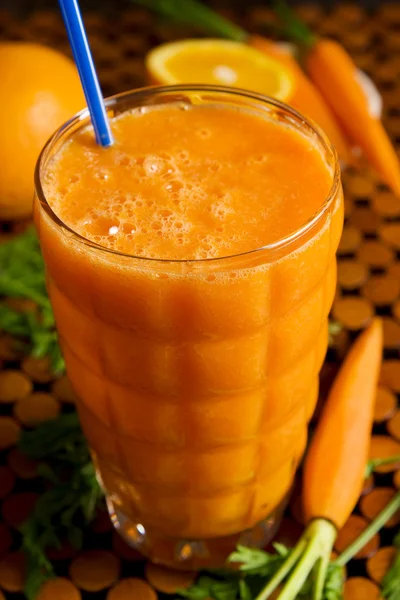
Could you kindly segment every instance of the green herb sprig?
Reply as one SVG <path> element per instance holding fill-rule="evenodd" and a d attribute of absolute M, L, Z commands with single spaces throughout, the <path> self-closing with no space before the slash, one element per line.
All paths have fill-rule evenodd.
<path fill-rule="evenodd" d="M 64 372 L 64 363 L 59 346 L 53 313 L 46 289 L 44 264 L 37 236 L 33 228 L 29 228 L 27 231 L 4 244 L 0 245 L 0 295 L 9 298 L 21 298 L 33 301 L 36 305 L 33 309 L 23 312 L 13 309 L 4 303 L 0 303 L 0 330 L 18 338 L 20 346 L 24 353 L 39 358 L 46 357 L 50 359 L 53 371 L 56 375 Z"/>
<path fill-rule="evenodd" d="M 47 548 L 59 548 L 63 540 L 68 540 L 76 549 L 82 546 L 83 535 L 82 531 L 84 526 L 93 520 L 97 509 L 103 498 L 103 493 L 97 482 L 93 465 L 91 462 L 87 444 L 80 427 L 77 413 L 62 415 L 56 419 L 43 423 L 34 430 L 22 434 L 19 444 L 20 450 L 29 457 L 40 461 L 38 468 L 38 474 L 50 483 L 50 488 L 40 496 L 31 515 L 21 528 L 22 538 L 22 548 L 27 560 L 27 574 L 24 592 L 28 600 L 35 600 L 39 589 L 46 580 L 55 576 L 53 567 L 46 554 Z"/>
<path fill-rule="evenodd" d="M 202 573 L 194 584 L 188 589 L 179 591 L 180 596 L 194 600 L 205 600 L 210 598 L 214 600 L 267 600 L 275 589 L 274 580 L 278 577 L 280 581 L 286 581 L 288 576 L 292 576 L 295 570 L 297 548 L 291 549 L 282 544 L 273 544 L 276 553 L 269 553 L 262 550 L 239 545 L 227 560 L 231 563 L 239 564 L 239 568 L 235 570 Z M 400 492 L 398 492 L 386 506 L 351 545 L 335 560 L 328 563 L 324 575 L 324 580 L 320 582 L 321 588 L 320 600 L 343 600 L 344 567 L 368 542 L 400 508 Z M 383 580 L 382 597 L 388 600 L 400 600 L 400 532 L 394 542 L 399 551 L 391 568 Z M 318 564 L 310 573 L 296 597 L 300 600 L 307 600 L 311 598 L 321 571 Z M 292 598 L 291 590 L 285 587 L 277 599 Z M 284 568 L 285 574 L 284 580 L 279 576 Z"/>
<path fill-rule="evenodd" d="M 397 554 L 391 567 L 384 577 L 382 584 L 382 597 L 388 600 L 400 600 L 400 530 L 394 540 L 394 545 L 397 550 Z"/>
<path fill-rule="evenodd" d="M 289 40 L 292 40 L 299 44 L 302 48 L 311 48 L 317 42 L 317 37 L 300 19 L 285 0 L 273 0 L 273 5 L 274 11 L 280 22 L 282 34 Z"/>
<path fill-rule="evenodd" d="M 183 597 L 192 600 L 250 600 L 262 599 L 266 583 L 270 582 L 293 551 L 284 545 L 279 543 L 272 544 L 276 553 L 269 553 L 263 550 L 239 545 L 235 552 L 231 554 L 228 560 L 232 563 L 240 563 L 239 570 L 229 570 L 203 573 L 191 587 L 185 590 L 180 590 L 179 594 Z M 324 600 L 342 600 L 342 594 L 344 578 L 343 568 L 333 563 L 329 564 L 324 591 Z M 301 600 L 309 600 L 312 592 L 313 576 L 306 580 L 297 598 Z"/>

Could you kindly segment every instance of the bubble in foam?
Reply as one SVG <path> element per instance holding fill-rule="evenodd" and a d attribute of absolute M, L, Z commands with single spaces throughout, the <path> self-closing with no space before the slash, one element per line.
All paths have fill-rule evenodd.
<path fill-rule="evenodd" d="M 102 214 L 97 214 L 93 211 L 90 211 L 82 221 L 81 226 L 86 235 L 93 239 L 93 236 L 100 236 L 106 240 L 106 246 L 109 236 L 114 236 L 119 232 L 120 223 L 115 215 L 110 216 Z"/>
<path fill-rule="evenodd" d="M 165 187 L 165 189 L 170 193 L 177 193 L 184 187 L 182 182 L 181 182 L 178 180 L 171 180 Z"/>
<path fill-rule="evenodd" d="M 146 157 L 144 156 L 135 156 L 137 157 L 133 158 L 133 162 L 134 164 L 139 166 L 143 166 L 144 162 Z"/>
<path fill-rule="evenodd" d="M 196 131 L 197 136 L 203 139 L 207 139 L 211 137 L 211 130 L 210 130 L 206 128 L 200 128 L 200 129 Z"/>
<path fill-rule="evenodd" d="M 261 155 L 256 155 L 251 157 L 247 160 L 247 164 L 252 165 L 257 165 L 266 163 L 268 160 L 268 156 L 265 154 Z"/>
<path fill-rule="evenodd" d="M 163 219 L 166 219 L 172 216 L 173 214 L 173 212 L 171 210 L 165 209 L 163 210 L 158 211 L 159 216 Z"/>
<path fill-rule="evenodd" d="M 162 174 L 161 175 L 161 179 L 168 181 L 174 176 L 177 171 L 177 170 L 174 165 L 174 168 L 173 169 L 171 163 L 169 163 L 169 168 Z"/>
<path fill-rule="evenodd" d="M 94 173 L 94 177 L 99 181 L 103 181 L 105 182 L 110 180 L 111 179 L 111 175 L 109 171 L 102 169 L 97 169 Z"/>
<path fill-rule="evenodd" d="M 230 206 L 225 203 L 227 202 L 225 202 L 221 201 L 212 203 L 210 208 L 211 210 L 211 214 L 215 217 L 220 220 L 224 219 L 229 214 L 233 212 L 232 208 L 228 207 Z"/>
<path fill-rule="evenodd" d="M 124 226 L 130 234 L 132 234 L 136 233 L 137 229 L 136 225 L 135 225 L 131 223 L 125 223 Z"/>
<path fill-rule="evenodd" d="M 56 176 L 55 172 L 51 171 L 47 171 L 44 175 L 44 180 L 47 186 L 48 185 L 49 185 L 55 181 L 56 177 Z"/>
<path fill-rule="evenodd" d="M 147 176 L 151 176 L 160 175 L 166 172 L 168 168 L 168 162 L 163 158 L 159 156 L 153 155 L 149 155 L 144 159 L 143 164 L 143 168 Z"/>
<path fill-rule="evenodd" d="M 132 161 L 130 157 L 126 156 L 121 156 L 116 159 L 116 163 L 121 166 L 130 166 L 132 165 Z"/>

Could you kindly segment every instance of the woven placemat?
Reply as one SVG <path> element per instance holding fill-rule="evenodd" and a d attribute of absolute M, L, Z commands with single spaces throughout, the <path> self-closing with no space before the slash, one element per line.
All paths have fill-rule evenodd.
<path fill-rule="evenodd" d="M 384 324 L 385 353 L 375 417 L 373 448 L 377 455 L 400 454 L 400 411 L 398 400 L 400 387 L 400 204 L 368 168 L 347 169 L 343 175 L 345 192 L 346 220 L 339 251 L 338 286 L 332 316 L 344 326 L 330 351 L 321 375 L 321 393 L 323 397 L 354 335 L 370 321 L 374 314 L 381 314 Z M 45 361 L 17 357 L 7 336 L 0 336 L 0 359 L 3 367 L 0 378 L 0 585 L 7 600 L 19 600 L 23 582 L 18 527 L 30 511 L 40 491 L 34 464 L 24 458 L 15 448 L 20 430 L 40 417 L 54 418 L 61 410 L 69 410 L 74 396 L 66 376 L 54 382 Z M 400 144 L 400 6 L 393 4 L 382 5 L 375 13 L 367 13 L 356 5 L 340 4 L 327 15 L 316 5 L 299 6 L 298 13 L 315 31 L 335 37 L 346 46 L 359 66 L 371 76 L 383 96 L 384 106 L 383 120 L 395 143 Z M 113 530 L 107 514 L 100 514 L 84 535 L 84 552 L 79 555 L 69 545 L 51 553 L 57 574 L 73 581 L 68 588 L 41 596 L 39 600 L 79 600 L 80 596 L 94 600 L 122 600 L 135 597 L 122 587 L 109 592 L 117 580 L 127 577 L 144 577 L 145 563 L 138 554 L 127 546 Z M 86 13 L 85 21 L 105 95 L 146 84 L 142 57 L 154 44 L 193 34 L 184 29 L 160 23 L 144 10 L 132 8 L 109 19 L 97 13 Z M 346 587 L 346 600 L 378 598 L 376 587 L 393 557 L 392 536 L 400 522 L 400 514 L 349 564 L 348 575 L 360 577 Z M 367 482 L 357 509 L 339 536 L 336 545 L 338 552 L 345 547 L 387 502 L 400 486 L 400 469 L 385 467 Z M 0 39 L 38 41 L 70 54 L 62 21 L 55 12 L 34 12 L 27 20 L 18 20 L 9 13 L 0 11 Z M 278 538 L 291 545 L 302 531 L 298 496 L 295 491 Z M 251 32 L 261 31 L 261 23 L 272 18 L 269 9 L 255 7 L 240 17 L 240 24 Z M 226 15 L 239 22 L 239 16 L 232 12 Z M 88 586 L 98 591 L 87 592 Z M 143 595 L 143 600 L 155 597 Z M 22 227 L 15 225 L 15 233 Z"/>

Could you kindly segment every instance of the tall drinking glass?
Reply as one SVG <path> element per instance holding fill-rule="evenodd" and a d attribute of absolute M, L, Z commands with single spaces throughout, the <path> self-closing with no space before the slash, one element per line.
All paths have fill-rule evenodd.
<path fill-rule="evenodd" d="M 57 131 L 43 150 L 36 169 L 35 219 L 48 274 L 48 287 L 69 377 L 79 398 L 78 411 L 113 522 L 125 539 L 153 560 L 183 568 L 220 564 L 236 543 L 265 544 L 277 526 L 307 441 L 307 426 L 318 396 L 318 374 L 327 349 L 327 320 L 336 288 L 336 253 L 343 222 L 342 194 L 337 156 L 324 135 L 291 108 L 269 98 L 239 90 L 206 86 L 174 86 L 125 92 L 105 102 L 112 118 L 135 108 L 179 103 L 250 111 L 261 119 L 271 119 L 281 127 L 295 129 L 322 157 L 332 179 L 329 194 L 321 194 L 318 211 L 295 231 L 268 245 L 225 258 L 189 260 L 165 260 L 137 257 L 108 249 L 77 234 L 54 213 L 44 193 L 43 177 L 63 146 L 90 122 L 85 110 Z"/>

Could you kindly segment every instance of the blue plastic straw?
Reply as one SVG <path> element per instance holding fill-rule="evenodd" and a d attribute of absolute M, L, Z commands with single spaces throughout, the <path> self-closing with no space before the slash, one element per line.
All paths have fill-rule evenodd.
<path fill-rule="evenodd" d="M 89 110 L 95 133 L 97 143 L 105 147 L 112 145 L 114 140 L 111 131 L 98 79 L 95 68 L 77 0 L 59 0 L 60 6 L 71 46 L 80 77 Z"/>

